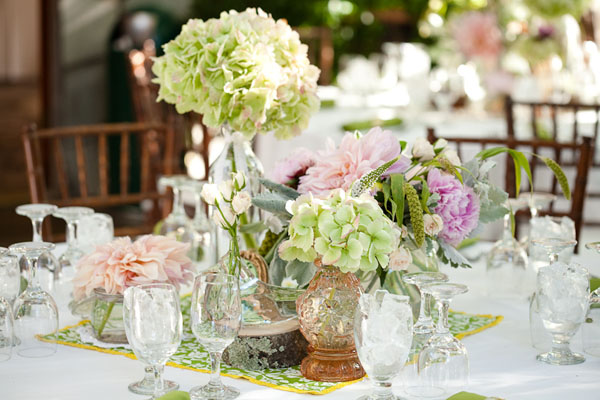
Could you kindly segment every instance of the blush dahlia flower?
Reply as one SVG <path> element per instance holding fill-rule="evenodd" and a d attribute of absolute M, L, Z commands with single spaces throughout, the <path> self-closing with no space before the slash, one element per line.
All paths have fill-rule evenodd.
<path fill-rule="evenodd" d="M 317 153 L 316 163 L 306 171 L 306 175 L 300 178 L 298 189 L 299 193 L 311 193 L 315 195 L 321 195 L 338 188 L 348 190 L 354 182 L 358 180 L 365 174 L 400 155 L 401 149 L 399 142 L 390 131 L 384 131 L 379 126 L 370 130 L 366 135 L 359 137 L 352 133 L 346 133 L 338 149 L 330 138 L 327 143 L 327 149 Z M 389 168 L 384 176 L 394 173 L 404 172 L 410 164 L 410 159 L 402 155 L 399 160 Z"/>
<path fill-rule="evenodd" d="M 440 197 L 436 207 L 432 211 L 439 215 L 443 222 L 443 227 L 438 236 L 450 244 L 455 246 L 465 239 L 478 224 L 480 207 L 478 198 L 474 191 L 470 187 L 462 185 L 459 180 L 452 175 L 440 172 L 440 169 L 432 169 L 428 174 L 427 179 L 427 183 L 429 190 L 432 194 L 437 193 Z"/>
<path fill-rule="evenodd" d="M 306 148 L 297 148 L 287 157 L 277 162 L 273 174 L 273 180 L 278 183 L 287 185 L 296 188 L 298 179 L 305 174 L 307 170 L 315 164 L 316 158 L 315 154 Z"/>

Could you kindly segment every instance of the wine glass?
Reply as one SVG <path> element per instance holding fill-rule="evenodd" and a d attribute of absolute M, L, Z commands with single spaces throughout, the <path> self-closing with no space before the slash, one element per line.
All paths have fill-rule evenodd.
<path fill-rule="evenodd" d="M 145 284 L 128 288 L 124 293 L 124 319 L 128 320 L 126 332 L 129 344 L 140 361 L 152 367 L 154 375 L 154 389 L 152 399 L 156 399 L 166 392 L 162 375 L 167 360 L 175 353 L 181 342 L 182 330 L 182 317 L 177 290 L 173 285 L 166 283 L 157 284 Z"/>
<path fill-rule="evenodd" d="M 171 187 L 173 194 L 173 204 L 171 212 L 165 219 L 160 222 L 159 234 L 174 237 L 177 241 L 193 244 L 194 238 L 194 231 L 192 221 L 187 215 L 185 211 L 182 193 L 184 189 L 190 180 L 186 175 L 163 176 L 159 180 L 159 186 Z"/>
<path fill-rule="evenodd" d="M 469 364 L 467 351 L 463 344 L 450 333 L 448 322 L 448 312 L 450 303 L 453 297 L 468 292 L 467 286 L 454 283 L 431 283 L 423 286 L 423 290 L 434 297 L 438 306 L 439 317 L 435 333 L 431 337 L 420 352 L 418 360 L 419 381 L 420 385 L 413 389 L 416 393 L 410 393 L 419 397 L 428 398 L 446 397 L 462 390 L 467 386 L 469 375 Z"/>
<path fill-rule="evenodd" d="M 194 194 L 195 202 L 195 214 L 192 222 L 194 230 L 194 244 L 192 248 L 194 252 L 192 259 L 200 265 L 200 270 L 204 270 L 211 266 L 216 264 L 217 260 L 215 248 L 215 239 L 214 237 L 216 226 L 207 218 L 205 205 L 202 199 L 201 192 L 202 188 L 208 181 L 201 181 L 189 180 L 184 188 L 189 190 Z"/>
<path fill-rule="evenodd" d="M 191 308 L 192 330 L 200 344 L 209 352 L 211 359 L 211 376 L 208 384 L 200 387 L 195 387 L 190 390 L 191 399 L 233 399 L 239 396 L 239 390 L 233 387 L 223 385 L 220 378 L 220 364 L 223 351 L 233 342 L 237 335 L 241 325 L 242 310 L 238 277 L 221 273 L 206 272 L 199 275 L 195 278 Z"/>
<path fill-rule="evenodd" d="M 78 232 L 77 230 L 80 219 L 85 216 L 93 214 L 94 212 L 93 208 L 83 207 L 61 207 L 53 213 L 53 216 L 66 220 L 67 226 L 67 250 L 59 257 L 59 261 L 61 272 L 65 272 L 65 267 L 74 267 L 79 259 L 84 255 L 83 251 L 79 248 L 77 239 L 78 237 Z M 74 269 L 67 270 L 70 274 L 74 274 Z"/>
<path fill-rule="evenodd" d="M 12 305 L 19 293 L 21 278 L 20 270 L 17 257 L 8 253 L 8 249 L 0 248 L 0 361 L 9 360 L 12 353 L 12 347 L 17 344 L 14 338 L 14 319 L 12 309 Z"/>
<path fill-rule="evenodd" d="M 529 295 L 535 286 L 533 276 L 528 280 L 528 261 L 527 254 L 524 248 L 514 237 L 512 231 L 511 216 L 508 212 L 504 217 L 504 227 L 502 239 L 496 242 L 486 257 L 486 272 L 487 278 L 488 294 L 500 297 L 525 297 Z M 520 209 L 526 207 L 528 203 L 525 198 L 507 199 L 507 205 L 514 214 Z M 531 281 L 530 290 L 526 290 L 526 284 Z"/>
<path fill-rule="evenodd" d="M 589 309 L 582 327 L 582 334 L 583 348 L 584 352 L 597 357 L 600 357 L 600 288 L 598 288 L 590 294 L 589 304 L 590 303 Z M 600 242 L 592 242 L 586 244 L 586 248 L 600 253 Z"/>
<path fill-rule="evenodd" d="M 410 284 L 415 285 L 421 294 L 420 309 L 418 319 L 414 326 L 413 330 L 414 334 L 413 347 L 416 346 L 414 342 L 418 342 L 422 346 L 429 338 L 433 334 L 435 327 L 433 320 L 431 317 L 431 303 L 432 299 L 430 294 L 423 291 L 422 286 L 429 283 L 448 282 L 449 278 L 446 274 L 439 272 L 416 272 L 403 275 L 403 282 Z"/>
<path fill-rule="evenodd" d="M 539 350 L 544 351 L 548 350 L 551 345 L 551 336 L 545 328 L 539 313 L 538 303 L 536 299 L 537 295 L 537 290 L 530 299 L 530 334 L 533 347 Z M 561 253 L 570 251 L 572 252 L 577 242 L 572 240 L 557 238 L 542 238 L 532 240 L 532 245 L 540 248 L 546 251 L 550 264 L 557 262 Z"/>
<path fill-rule="evenodd" d="M 583 355 L 571 352 L 569 345 L 570 340 L 584 320 L 588 308 L 589 288 L 589 274 L 587 270 L 577 264 L 566 264 L 562 262 L 555 262 L 550 265 L 541 269 L 538 274 L 536 299 L 540 316 L 544 327 L 552 336 L 552 346 L 551 351 L 537 355 L 536 359 L 549 364 L 558 365 L 569 365 L 582 363 L 586 360 Z"/>
<path fill-rule="evenodd" d="M 556 200 L 557 196 L 551 193 L 543 192 L 530 192 L 523 192 L 519 194 L 518 198 L 524 200 L 528 203 L 530 214 L 531 219 L 539 217 L 539 212 L 549 206 L 552 202 Z M 531 228 L 529 234 L 529 235 L 523 238 L 522 241 L 523 245 L 527 247 L 528 251 L 531 250 Z"/>
<path fill-rule="evenodd" d="M 55 302 L 51 295 L 46 292 L 41 288 L 39 280 L 39 271 L 40 267 L 38 260 L 41 255 L 52 251 L 55 247 L 53 243 L 39 242 L 22 242 L 10 246 L 11 252 L 25 258 L 28 269 L 28 285 L 24 292 L 19 295 L 14 304 L 14 320 L 15 334 L 20 343 L 17 353 L 24 357 L 44 357 L 49 356 L 56 352 L 56 343 L 52 343 L 38 340 L 37 336 L 57 335 L 58 327 L 58 310 Z"/>
<path fill-rule="evenodd" d="M 146 363 L 144 368 L 145 374 L 142 380 L 129 384 L 128 389 L 133 393 L 143 395 L 153 395 L 155 390 L 155 381 L 154 370 L 152 366 Z M 130 316 L 130 303 L 123 301 L 123 317 L 124 327 L 127 337 L 132 336 L 130 325 L 131 325 Z M 165 393 L 179 389 L 179 384 L 173 381 L 167 380 L 163 380 L 163 393 Z M 138 359 L 143 362 L 142 355 L 138 353 L 137 348 L 131 348 Z M 162 370 L 160 372 L 162 376 Z"/>
<path fill-rule="evenodd" d="M 51 204 L 39 203 L 35 203 L 33 204 L 27 204 L 18 206 L 15 211 L 19 215 L 27 217 L 31 220 L 33 231 L 32 242 L 43 242 L 42 230 L 43 222 L 46 216 L 53 214 L 58 208 L 57 206 Z M 60 270 L 60 265 L 55 256 L 51 253 L 46 253 L 41 256 L 38 261 L 40 265 L 50 271 L 54 275 L 52 280 L 56 280 L 59 278 Z M 52 282 L 47 286 L 52 287 Z"/>
<path fill-rule="evenodd" d="M 361 363 L 373 383 L 374 389 L 370 395 L 360 397 L 359 400 L 400 399 L 393 394 L 391 387 L 393 378 L 400 373 L 407 359 L 411 347 L 413 326 L 412 310 L 407 296 L 395 295 L 383 290 L 378 290 L 373 294 L 365 293 L 360 297 L 354 320 L 354 336 L 357 353 Z"/>
<path fill-rule="evenodd" d="M 532 218 L 530 222 L 530 238 L 542 239 L 545 238 L 552 238 L 566 240 L 576 240 L 576 234 L 574 221 L 568 217 L 543 216 L 543 217 Z M 532 239 L 529 244 L 529 255 L 530 263 L 536 272 L 542 267 L 549 264 L 548 252 L 542 246 L 534 244 Z M 567 249 L 559 254 L 559 259 L 564 262 L 569 262 L 570 258 L 573 253 L 572 249 Z"/>

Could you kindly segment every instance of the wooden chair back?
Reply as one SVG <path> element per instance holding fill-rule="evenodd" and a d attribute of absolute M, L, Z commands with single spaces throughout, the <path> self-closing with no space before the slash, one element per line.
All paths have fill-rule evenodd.
<path fill-rule="evenodd" d="M 575 153 L 577 158 L 576 170 L 574 182 L 571 182 L 571 198 L 569 211 L 565 212 L 554 210 L 554 204 L 551 204 L 549 211 L 545 214 L 558 217 L 567 216 L 575 222 L 576 237 L 579 238 L 583 222 L 583 214 L 589 171 L 593 155 L 592 137 L 582 137 L 576 142 L 565 143 L 553 141 L 546 141 L 537 139 L 529 140 L 519 140 L 512 138 L 478 138 L 444 137 L 450 143 L 455 144 L 458 155 L 462 158 L 462 148 L 467 144 L 478 144 L 482 149 L 495 146 L 500 146 L 537 153 L 550 151 L 558 155 L 563 151 L 570 151 Z M 504 185 L 504 190 L 508 192 L 510 197 L 514 197 L 516 192 L 512 158 L 506 156 L 506 169 Z M 433 128 L 428 128 L 428 140 L 433 143 L 438 139 Z M 537 175 L 533 166 L 537 157 L 531 156 L 529 158 L 534 184 Z M 551 187 L 548 191 L 556 195 L 560 195 L 557 189 L 554 176 Z M 530 190 L 527 179 L 524 179 L 522 192 Z"/>
<path fill-rule="evenodd" d="M 334 54 L 331 28 L 315 26 L 305 27 L 294 27 L 299 34 L 301 42 L 308 45 L 308 54 L 310 61 L 321 69 L 321 73 L 318 82 L 322 85 L 329 85 L 332 81 Z"/>
<path fill-rule="evenodd" d="M 134 204 L 138 204 L 146 200 L 151 200 L 154 205 L 151 211 L 146 213 L 146 220 L 143 226 L 115 228 L 115 235 L 131 235 L 151 232 L 153 225 L 164 213 L 159 208 L 159 200 L 162 196 L 157 189 L 156 183 L 159 175 L 170 175 L 173 171 L 173 133 L 166 125 L 153 123 L 120 123 L 66 127 L 38 130 L 33 124 L 24 128 L 22 135 L 31 200 L 34 203 L 47 202 L 61 206 L 87 206 L 95 209 Z M 132 170 L 131 151 L 134 145 L 139 146 L 139 190 L 132 191 L 130 179 Z M 110 157 L 109 144 L 118 143 L 119 148 L 118 157 Z M 111 178 L 118 169 L 118 184 L 111 185 Z M 119 190 L 110 190 L 110 186 Z"/>

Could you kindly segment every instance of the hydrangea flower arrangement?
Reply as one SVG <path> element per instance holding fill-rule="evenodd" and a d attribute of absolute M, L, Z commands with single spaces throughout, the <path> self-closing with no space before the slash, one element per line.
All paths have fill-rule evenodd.
<path fill-rule="evenodd" d="M 296 259 L 306 262 L 312 262 L 319 258 L 323 265 L 331 265 L 339 268 L 342 272 L 373 271 L 379 266 L 387 269 L 390 253 L 397 249 L 400 232 L 385 215 L 373 197 L 367 194 L 354 198 L 342 189 L 336 189 L 323 199 L 307 194 L 287 203 L 286 207 L 291 216 L 288 230 L 289 238 L 279 245 L 279 256 L 284 260 L 292 261 Z"/>
<path fill-rule="evenodd" d="M 156 76 L 155 82 L 160 85 L 159 99 L 175 105 L 179 113 L 194 111 L 203 115 L 203 122 L 209 127 L 218 127 L 227 122 L 236 131 L 242 132 L 247 139 L 253 138 L 256 133 L 274 132 L 276 137 L 286 139 L 299 134 L 308 124 L 310 116 L 319 109 L 319 100 L 316 95 L 317 81 L 320 72 L 318 68 L 310 64 L 307 55 L 307 46 L 300 42 L 298 33 L 292 30 L 285 20 L 275 20 L 260 9 L 249 8 L 242 12 L 231 11 L 221 13 L 220 18 L 207 20 L 191 19 L 184 25 L 180 34 L 164 46 L 164 55 L 154 59 L 153 71 Z"/>

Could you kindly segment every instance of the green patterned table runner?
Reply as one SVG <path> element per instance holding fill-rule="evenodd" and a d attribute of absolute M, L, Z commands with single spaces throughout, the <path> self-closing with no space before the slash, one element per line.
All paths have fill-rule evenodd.
<path fill-rule="evenodd" d="M 355 382 L 333 383 L 311 381 L 302 377 L 298 366 L 281 369 L 270 369 L 255 371 L 237 369 L 223 364 L 221 368 L 221 375 L 229 377 L 246 379 L 257 384 L 281 390 L 299 393 L 320 394 L 326 394 Z M 188 369 L 201 372 L 210 373 L 210 361 L 208 353 L 201 347 L 195 339 L 183 340 L 178 350 L 170 359 L 167 365 L 179 368 Z M 469 314 L 451 311 L 449 315 L 450 330 L 456 337 L 461 338 L 479 332 L 500 322 L 503 317 L 499 316 Z M 97 347 L 91 344 L 82 341 L 77 331 L 80 326 L 89 324 L 89 321 L 82 321 L 78 325 L 63 328 L 59 331 L 57 341 L 50 337 L 45 337 L 41 340 L 54 341 L 60 344 L 120 355 L 135 359 L 133 352 L 129 349 L 117 346 L 109 349 Z M 189 314 L 191 295 L 181 299 L 181 308 L 183 312 L 184 327 L 189 330 Z"/>

